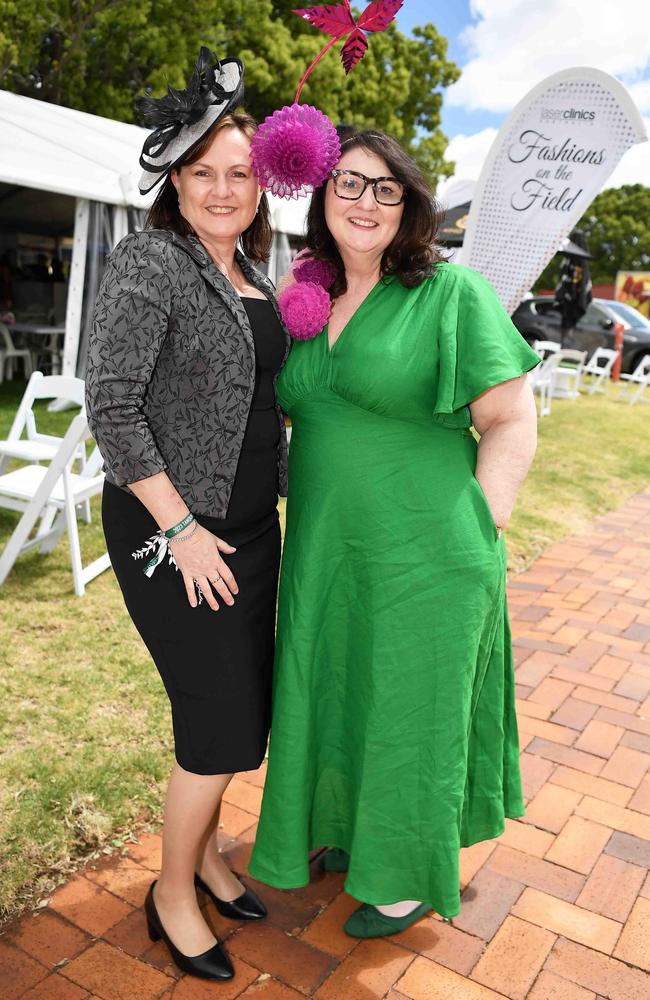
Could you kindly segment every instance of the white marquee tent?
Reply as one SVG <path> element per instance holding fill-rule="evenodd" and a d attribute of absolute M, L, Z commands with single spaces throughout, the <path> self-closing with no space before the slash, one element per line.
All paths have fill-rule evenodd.
<path fill-rule="evenodd" d="M 7 212 L 28 227 L 30 218 L 38 216 L 40 223 L 47 225 L 48 218 L 56 215 L 64 198 L 43 197 L 43 193 L 75 199 L 73 247 L 65 321 L 64 374 L 74 374 L 77 368 L 81 327 L 91 207 L 104 206 L 103 234 L 111 248 L 133 227 L 134 211 L 146 209 L 153 198 L 143 198 L 137 190 L 140 171 L 138 159 L 146 131 L 139 127 L 28 98 L 0 90 L 0 126 L 2 137 L 0 149 L 0 227 Z M 288 235 L 302 236 L 308 200 L 290 201 L 270 198 L 272 221 L 276 235 L 269 271 L 272 278 L 278 277 L 288 264 Z"/>

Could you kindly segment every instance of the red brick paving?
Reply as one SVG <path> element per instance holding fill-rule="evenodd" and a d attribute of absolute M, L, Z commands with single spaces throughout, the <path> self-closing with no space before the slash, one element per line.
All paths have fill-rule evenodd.
<path fill-rule="evenodd" d="M 88 1000 L 89 996 L 86 990 L 77 986 L 61 975 L 54 974 L 47 977 L 23 995 L 23 1000 Z"/>
<path fill-rule="evenodd" d="M 0 995 L 3 1000 L 293 1000 L 307 996 L 328 1000 L 647 1000 L 650 990 L 650 494 L 649 490 L 595 523 L 589 533 L 554 545 L 509 584 L 526 817 L 508 821 L 502 837 L 461 851 L 462 910 L 450 925 L 434 914 L 389 940 L 357 941 L 344 935 L 341 925 L 356 904 L 343 890 L 344 875 L 322 874 L 314 862 L 310 886 L 288 893 L 261 888 L 271 911 L 266 923 L 247 925 L 226 920 L 204 899 L 206 917 L 233 957 L 237 977 L 227 984 L 206 983 L 180 974 L 162 944 L 149 942 L 142 907 L 144 893 L 160 863 L 160 836 L 144 832 L 125 857 L 112 858 L 89 867 L 56 892 L 47 907 L 5 928 L 0 939 Z M 224 854 L 237 872 L 245 871 L 254 838 L 266 766 L 235 778 L 227 793 L 220 822 Z"/>

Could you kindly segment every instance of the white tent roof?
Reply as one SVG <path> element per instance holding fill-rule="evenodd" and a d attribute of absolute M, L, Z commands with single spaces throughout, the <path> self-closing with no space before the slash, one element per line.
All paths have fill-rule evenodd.
<path fill-rule="evenodd" d="M 138 194 L 137 183 L 140 173 L 138 158 L 145 130 L 133 125 L 119 122 L 0 90 L 0 124 L 3 140 L 0 150 L 0 181 L 61 194 L 117 205 L 144 207 L 148 203 Z"/>
<path fill-rule="evenodd" d="M 0 127 L 3 141 L 0 150 L 0 182 L 117 205 L 145 208 L 151 203 L 153 197 L 142 198 L 137 189 L 141 171 L 138 160 L 147 130 L 131 125 L 0 90 Z M 276 231 L 299 235 L 303 234 L 308 200 L 290 201 L 269 196 L 273 226 Z"/>
<path fill-rule="evenodd" d="M 268 195 L 273 230 L 291 235 L 304 236 L 306 231 L 306 221 L 310 198 L 302 197 L 296 200 L 279 198 L 272 195 Z"/>

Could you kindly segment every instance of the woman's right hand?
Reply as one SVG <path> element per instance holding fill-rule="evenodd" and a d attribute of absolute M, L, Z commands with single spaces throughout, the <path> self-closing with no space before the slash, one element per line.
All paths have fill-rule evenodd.
<path fill-rule="evenodd" d="M 170 547 L 179 570 L 182 574 L 189 602 L 192 607 L 196 607 L 198 602 L 195 585 L 196 582 L 209 606 L 215 611 L 219 610 L 219 605 L 215 597 L 215 591 L 229 607 L 234 604 L 234 596 L 239 592 L 235 578 L 219 553 L 233 554 L 236 549 L 198 524 L 192 536 L 185 541 L 171 542 Z"/>

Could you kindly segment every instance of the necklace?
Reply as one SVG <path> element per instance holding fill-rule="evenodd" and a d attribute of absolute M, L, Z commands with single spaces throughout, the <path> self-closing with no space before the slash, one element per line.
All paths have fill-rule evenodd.
<path fill-rule="evenodd" d="M 232 269 L 228 268 L 222 259 L 218 258 L 216 254 L 213 258 L 215 264 L 226 278 L 240 297 L 245 293 L 246 289 L 251 287 L 243 274 L 234 262 Z M 236 275 L 238 280 L 234 280 Z"/>
<path fill-rule="evenodd" d="M 246 277 L 238 266 L 234 256 L 232 268 L 229 268 L 221 257 L 214 249 L 210 249 L 206 244 L 203 244 L 214 264 L 229 282 L 236 293 L 240 298 L 246 295 L 246 292 L 252 290 L 256 293 L 260 291 L 246 279 Z M 237 280 L 234 279 L 236 275 Z"/>

